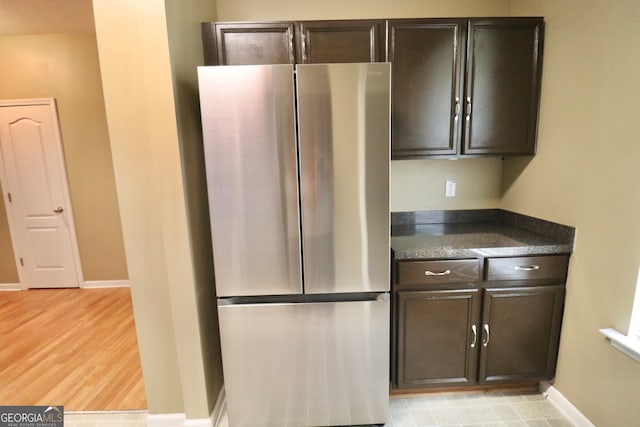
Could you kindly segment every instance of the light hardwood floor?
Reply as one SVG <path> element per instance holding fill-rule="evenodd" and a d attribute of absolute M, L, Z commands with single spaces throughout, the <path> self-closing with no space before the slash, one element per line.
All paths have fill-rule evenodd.
<path fill-rule="evenodd" d="M 136 336 L 129 288 L 106 289 L 38 289 L 15 292 L 0 292 L 0 405 L 65 405 L 65 411 L 133 410 L 147 409 Z"/>

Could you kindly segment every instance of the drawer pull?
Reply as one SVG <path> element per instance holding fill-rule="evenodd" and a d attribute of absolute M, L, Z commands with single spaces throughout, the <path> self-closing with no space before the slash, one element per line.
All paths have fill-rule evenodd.
<path fill-rule="evenodd" d="M 442 272 L 436 272 L 428 271 L 428 270 L 424 272 L 425 276 L 445 276 L 451 274 L 451 270 L 446 270 Z"/>
<path fill-rule="evenodd" d="M 490 335 L 489 324 L 484 323 L 483 327 L 485 334 L 485 339 L 483 342 L 483 347 L 487 347 L 489 343 L 490 337 Z"/>
<path fill-rule="evenodd" d="M 473 336 L 473 340 L 470 346 L 471 348 L 475 348 L 475 347 L 477 343 L 477 328 L 475 324 L 471 326 L 471 328 Z"/>
<path fill-rule="evenodd" d="M 516 266 L 515 265 L 514 270 L 519 271 L 532 271 L 539 270 L 540 267 L 537 265 L 526 265 L 524 266 Z"/>

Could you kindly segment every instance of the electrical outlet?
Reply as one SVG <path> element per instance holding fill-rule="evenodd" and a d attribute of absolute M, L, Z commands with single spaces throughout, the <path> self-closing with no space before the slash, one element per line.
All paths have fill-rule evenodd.
<path fill-rule="evenodd" d="M 445 197 L 455 197 L 456 193 L 456 181 L 454 180 L 446 180 L 445 189 Z"/>

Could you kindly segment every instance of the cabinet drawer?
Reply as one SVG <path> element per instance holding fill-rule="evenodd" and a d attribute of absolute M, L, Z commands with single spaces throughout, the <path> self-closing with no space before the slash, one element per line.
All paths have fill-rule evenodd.
<path fill-rule="evenodd" d="M 515 257 L 505 258 L 490 258 L 486 260 L 486 281 L 507 280 L 523 280 L 552 279 L 565 280 L 567 271 L 568 261 L 568 256 L 564 255 L 556 255 L 552 256 Z"/>
<path fill-rule="evenodd" d="M 416 261 L 410 261 L 398 262 L 398 285 L 414 285 L 444 283 L 467 282 L 474 282 L 479 280 L 479 263 L 477 259 L 467 259 L 463 260 Z"/>

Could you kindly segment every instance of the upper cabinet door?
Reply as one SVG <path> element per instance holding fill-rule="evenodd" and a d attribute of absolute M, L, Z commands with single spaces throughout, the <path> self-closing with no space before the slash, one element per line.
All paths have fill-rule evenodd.
<path fill-rule="evenodd" d="M 462 116 L 462 72 L 461 67 L 463 55 L 465 20 L 447 19 L 424 19 L 420 20 L 389 20 L 387 26 L 388 50 L 387 60 L 392 63 L 392 155 L 393 159 L 414 158 L 436 155 L 454 155 L 458 153 Z"/>
<path fill-rule="evenodd" d="M 383 32 L 384 20 L 343 20 L 341 21 L 305 21 L 297 24 L 297 41 L 298 63 L 342 63 L 365 62 L 379 62 L 383 60 L 384 52 Z"/>
<path fill-rule="evenodd" d="M 295 64 L 294 31 L 294 24 L 290 22 L 271 22 L 269 23 L 204 23 L 202 27 L 205 58 L 205 65 L 250 65 L 273 64 Z"/>
<path fill-rule="evenodd" d="M 470 20 L 468 32 L 467 77 L 464 103 L 465 107 L 465 130 L 463 154 L 535 154 L 535 149 L 542 60 L 543 34 L 544 24 L 542 18 L 514 18 L 508 19 Z"/>

